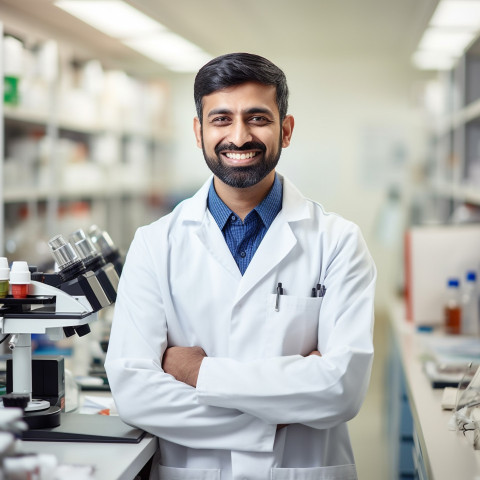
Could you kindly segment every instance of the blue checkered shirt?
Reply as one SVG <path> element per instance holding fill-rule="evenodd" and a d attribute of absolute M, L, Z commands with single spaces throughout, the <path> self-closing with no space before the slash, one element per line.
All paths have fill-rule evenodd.
<path fill-rule="evenodd" d="M 282 207 L 282 202 L 283 186 L 276 174 L 274 183 L 270 191 L 260 204 L 255 207 L 245 218 L 243 223 L 238 216 L 227 207 L 217 194 L 212 181 L 209 191 L 207 203 L 208 208 L 222 232 L 226 242 L 238 266 L 240 271 L 243 275 L 265 234 Z"/>

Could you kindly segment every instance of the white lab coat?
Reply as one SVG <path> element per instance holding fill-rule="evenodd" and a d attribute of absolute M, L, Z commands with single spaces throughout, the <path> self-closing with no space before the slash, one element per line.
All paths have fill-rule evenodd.
<path fill-rule="evenodd" d="M 151 478 L 166 480 L 309 480 L 330 479 L 352 480 L 357 478 L 346 422 L 358 412 L 368 386 L 373 354 L 372 338 L 375 267 L 357 226 L 335 214 L 325 213 L 321 206 L 304 198 L 293 185 L 281 177 L 284 184 L 283 207 L 267 232 L 245 273 L 241 274 L 218 227 L 205 204 L 211 179 L 193 197 L 181 203 L 172 213 L 137 231 L 122 273 L 105 367 L 119 413 L 124 421 L 159 436 L 159 451 L 155 457 Z M 162 370 L 162 355 L 166 348 L 174 345 L 203 347 L 208 357 L 203 360 L 196 389 L 177 381 Z M 311 290 L 317 283 L 326 284 L 326 295 L 322 298 L 311 298 Z M 275 311 L 277 282 L 283 283 L 284 293 L 280 298 L 279 311 Z M 323 356 L 306 356 L 317 348 Z M 289 425 L 277 431 L 277 423 Z"/>

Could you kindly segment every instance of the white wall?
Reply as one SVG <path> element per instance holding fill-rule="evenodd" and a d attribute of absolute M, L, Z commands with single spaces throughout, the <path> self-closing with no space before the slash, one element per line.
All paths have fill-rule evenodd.
<path fill-rule="evenodd" d="M 414 80 L 410 71 L 401 70 L 393 58 L 391 63 L 379 63 L 373 59 L 341 58 L 324 59 L 313 62 L 309 59 L 278 59 L 271 59 L 286 72 L 290 90 L 290 113 L 294 115 L 296 122 L 292 143 L 282 154 L 278 170 L 289 176 L 305 195 L 323 204 L 327 210 L 334 211 L 359 224 L 376 261 L 379 273 L 377 296 L 377 306 L 383 309 L 397 285 L 402 261 L 402 226 L 395 221 L 394 213 L 386 214 L 386 194 L 392 184 L 399 185 L 404 195 L 408 195 L 409 169 L 422 159 L 426 135 L 421 110 L 413 104 Z M 174 95 L 173 116 L 174 145 L 172 163 L 172 186 L 181 191 L 192 191 L 202 183 L 209 173 L 200 150 L 196 147 L 192 130 L 192 120 L 195 113 L 193 101 L 193 76 L 184 76 L 175 80 L 172 90 Z M 389 229 L 380 228 L 390 221 Z"/>

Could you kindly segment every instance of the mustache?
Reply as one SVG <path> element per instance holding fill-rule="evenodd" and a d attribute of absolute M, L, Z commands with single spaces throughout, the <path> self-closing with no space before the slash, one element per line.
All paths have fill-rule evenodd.
<path fill-rule="evenodd" d="M 232 143 L 226 144 L 220 144 L 215 147 L 215 152 L 218 156 L 221 152 L 226 150 L 231 151 L 238 151 L 238 152 L 250 150 L 259 150 L 265 153 L 267 147 L 263 143 L 259 142 L 247 142 L 240 147 L 239 147 Z"/>

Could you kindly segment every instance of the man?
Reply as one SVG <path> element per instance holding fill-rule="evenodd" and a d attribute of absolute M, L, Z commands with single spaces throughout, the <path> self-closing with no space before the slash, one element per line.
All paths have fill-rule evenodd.
<path fill-rule="evenodd" d="M 214 176 L 190 199 L 183 202 L 166 217 L 139 229 L 131 246 L 121 278 L 106 363 L 111 389 L 122 419 L 159 436 L 159 451 L 154 459 L 151 478 L 170 479 L 262 480 L 271 479 L 357 479 L 346 422 L 357 414 L 367 389 L 373 354 L 372 338 L 375 267 L 357 226 L 306 199 L 275 170 L 282 148 L 289 146 L 294 126 L 293 117 L 287 114 L 288 90 L 283 71 L 260 56 L 242 53 L 219 56 L 200 69 L 195 80 L 194 93 L 198 117 L 194 119 L 195 137 Z"/>

